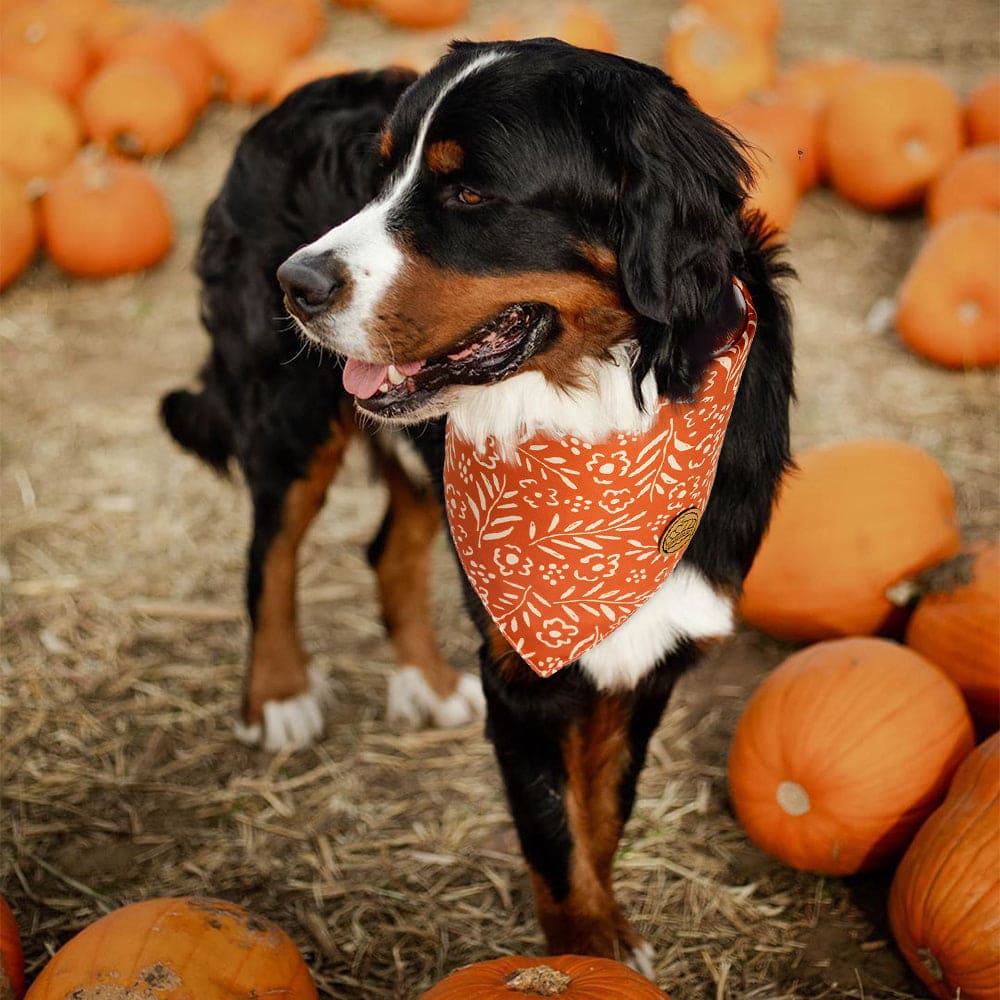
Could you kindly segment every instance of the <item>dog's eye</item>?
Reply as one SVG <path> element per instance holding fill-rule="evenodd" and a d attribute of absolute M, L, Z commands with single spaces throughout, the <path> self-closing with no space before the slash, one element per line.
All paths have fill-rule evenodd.
<path fill-rule="evenodd" d="M 472 189 L 464 187 L 458 187 L 454 194 L 454 199 L 464 206 L 477 206 L 485 202 L 487 199 L 484 195 Z"/>

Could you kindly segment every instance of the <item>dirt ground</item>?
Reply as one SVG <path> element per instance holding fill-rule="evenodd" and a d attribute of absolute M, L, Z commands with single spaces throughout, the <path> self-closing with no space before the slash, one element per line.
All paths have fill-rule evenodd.
<path fill-rule="evenodd" d="M 325 997 L 405 1000 L 462 963 L 541 948 L 525 876 L 491 754 L 478 725 L 449 732 L 393 732 L 382 718 L 391 653 L 379 625 L 363 551 L 379 520 L 381 499 L 356 455 L 305 548 L 302 587 L 305 639 L 335 693 L 324 740 L 306 751 L 275 756 L 241 747 L 232 737 L 246 639 L 240 599 L 249 507 L 240 485 L 219 480 L 173 446 L 156 424 L 157 397 L 190 378 L 205 349 L 190 266 L 202 212 L 220 181 L 234 143 L 256 112 L 219 106 L 208 111 L 192 140 L 154 166 L 175 210 L 179 240 L 170 260 L 150 273 L 98 283 L 71 281 L 41 262 L 0 301 L 2 368 L 3 647 L 2 651 L 3 805 L 0 850 L 1 889 L 19 916 L 30 976 L 67 937 L 109 909 L 146 896 L 198 893 L 233 899 L 278 921 L 296 938 Z M 833 881 L 792 872 L 759 852 L 741 832 L 726 801 L 725 764 L 729 736 L 747 695 L 788 648 L 745 630 L 684 681 L 654 742 L 616 870 L 624 906 L 656 949 L 658 981 L 678 1000 L 912 997 L 922 995 L 889 942 L 883 903 L 888 877 Z M 797 447 L 870 434 L 899 438 L 930 449 L 954 479 L 964 532 L 970 540 L 997 532 L 997 393 L 992 374 L 944 372 L 905 353 L 892 332 L 865 326 L 871 306 L 894 292 L 925 230 L 918 212 L 894 218 L 864 214 L 824 191 L 808 196 L 792 229 L 799 395 L 793 426 Z M 782 59 L 831 52 L 917 60 L 940 69 L 962 92 L 998 65 L 998 15 L 995 0 L 787 0 Z M 369 65 L 403 54 L 430 57 L 443 37 L 391 33 L 372 16 L 335 9 L 324 48 Z M 614 20 L 625 55 L 656 62 L 673 3 L 594 0 Z M 441 543 L 437 613 L 446 653 L 457 666 L 475 664 L 473 633 L 459 614 L 456 577 Z M 483 32 L 496 14 L 512 12 L 532 31 L 546 32 L 546 12 L 527 0 L 475 1 L 467 33 Z M 158 6 L 191 13 L 205 5 L 193 2 Z"/>

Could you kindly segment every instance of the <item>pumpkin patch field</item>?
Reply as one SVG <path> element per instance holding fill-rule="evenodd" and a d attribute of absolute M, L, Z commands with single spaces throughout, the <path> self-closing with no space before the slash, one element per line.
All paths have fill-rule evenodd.
<path fill-rule="evenodd" d="M 34 995 L 62 997 L 114 930 L 123 955 L 143 929 L 168 925 L 178 950 L 249 954 L 245 940 L 281 942 L 282 974 L 303 997 L 409 1000 L 508 995 L 642 996 L 659 994 L 619 969 L 546 954 L 493 754 L 479 723 L 452 730 L 404 730 L 385 721 L 392 661 L 364 549 L 379 527 L 384 500 L 362 453 L 350 454 L 304 547 L 299 583 L 304 643 L 327 683 L 326 730 L 320 741 L 277 755 L 239 744 L 232 724 L 240 703 L 246 629 L 241 605 L 250 509 L 243 483 L 214 475 L 180 452 L 157 423 L 159 396 L 187 381 L 206 347 L 192 265 L 202 220 L 240 135 L 278 96 L 320 73 L 389 63 L 428 67 L 449 39 L 558 35 L 671 67 L 696 97 L 753 145 L 761 184 L 753 203 L 784 226 L 793 283 L 798 401 L 791 417 L 797 467 L 741 604 L 746 622 L 680 683 L 652 744 L 616 864 L 618 895 L 631 920 L 655 950 L 656 987 L 674 1000 L 998 1000 L 981 973 L 998 956 L 1000 833 L 995 827 L 1000 715 L 1000 25 L 995 0 L 3 0 L 0 2 L 0 901 L 10 905 L 29 988 L 56 952 L 84 931 Z M 446 658 L 474 670 L 477 638 L 461 612 L 459 577 L 442 538 L 435 551 L 434 616 Z M 22 958 L 7 911 L 0 905 L 0 999 L 17 986 Z M 165 996 L 167 979 L 146 980 L 136 996 Z M 273 967 L 259 974 L 259 996 L 271 996 Z"/>

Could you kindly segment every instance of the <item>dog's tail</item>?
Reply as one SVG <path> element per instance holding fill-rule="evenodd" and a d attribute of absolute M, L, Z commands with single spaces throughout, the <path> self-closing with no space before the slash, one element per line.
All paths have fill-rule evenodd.
<path fill-rule="evenodd" d="M 168 432 L 180 446 L 196 455 L 217 471 L 224 474 L 228 471 L 229 460 L 235 455 L 235 444 L 233 420 L 220 388 L 213 380 L 206 378 L 200 391 L 196 392 L 180 389 L 169 392 L 161 399 L 160 416 Z"/>

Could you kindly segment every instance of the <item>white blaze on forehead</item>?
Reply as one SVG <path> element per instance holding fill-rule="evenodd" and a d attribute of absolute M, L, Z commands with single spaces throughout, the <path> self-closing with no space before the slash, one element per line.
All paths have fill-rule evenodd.
<path fill-rule="evenodd" d="M 421 120 L 409 157 L 390 185 L 373 201 L 352 217 L 293 255 L 304 259 L 330 252 L 346 270 L 351 284 L 351 293 L 346 307 L 327 319 L 328 327 L 324 332 L 327 345 L 347 357 L 374 361 L 373 352 L 379 352 L 379 359 L 388 362 L 385 343 L 370 338 L 371 322 L 380 303 L 404 267 L 404 257 L 389 231 L 388 222 L 393 210 L 407 199 L 419 175 L 425 142 L 433 117 L 446 95 L 463 81 L 485 67 L 503 58 L 505 53 L 493 51 L 477 57 L 444 82 Z"/>

